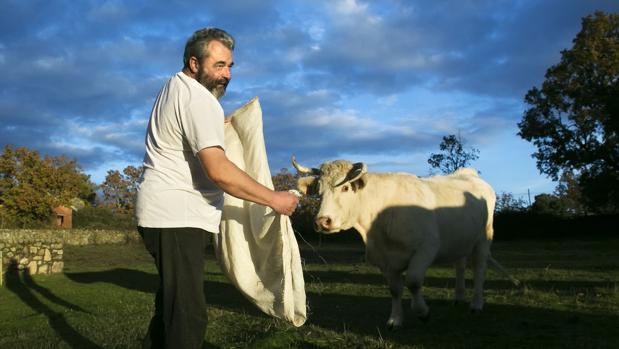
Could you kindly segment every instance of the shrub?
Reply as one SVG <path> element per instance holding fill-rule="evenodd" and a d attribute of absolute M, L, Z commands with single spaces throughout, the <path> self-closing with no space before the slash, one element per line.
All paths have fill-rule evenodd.
<path fill-rule="evenodd" d="M 96 229 L 132 230 L 136 228 L 136 222 L 131 214 L 115 212 L 111 209 L 106 207 L 99 206 L 95 207 L 85 207 L 73 213 L 73 228 Z"/>

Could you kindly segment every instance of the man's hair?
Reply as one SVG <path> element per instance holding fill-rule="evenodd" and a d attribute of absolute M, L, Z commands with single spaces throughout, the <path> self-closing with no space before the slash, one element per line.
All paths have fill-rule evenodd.
<path fill-rule="evenodd" d="M 234 50 L 235 42 L 234 38 L 229 34 L 223 30 L 212 27 L 208 27 L 196 31 L 187 41 L 185 47 L 183 61 L 184 67 L 188 67 L 189 63 L 189 60 L 192 56 L 197 58 L 200 63 L 208 56 L 207 46 L 212 40 L 218 41 L 231 50 Z"/>

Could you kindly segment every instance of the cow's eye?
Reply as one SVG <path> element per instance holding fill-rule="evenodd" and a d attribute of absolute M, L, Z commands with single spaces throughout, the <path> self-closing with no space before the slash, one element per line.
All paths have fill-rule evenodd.
<path fill-rule="evenodd" d="M 342 192 L 348 192 L 349 188 L 348 185 L 344 185 L 343 187 L 342 185 Z"/>

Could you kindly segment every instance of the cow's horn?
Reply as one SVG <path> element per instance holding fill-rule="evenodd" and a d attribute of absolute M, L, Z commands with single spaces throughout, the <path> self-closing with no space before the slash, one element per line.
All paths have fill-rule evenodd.
<path fill-rule="evenodd" d="M 296 160 L 295 156 L 293 155 L 291 159 L 292 164 L 299 173 L 316 175 L 320 175 L 320 170 L 315 168 L 310 168 L 300 165 Z"/>
<path fill-rule="evenodd" d="M 353 181 L 359 178 L 364 174 L 367 172 L 367 166 L 365 163 L 357 162 L 359 163 L 354 163 L 352 167 L 346 175 L 346 176 L 342 181 L 335 185 L 335 187 L 336 187 L 340 186 L 349 181 Z"/>

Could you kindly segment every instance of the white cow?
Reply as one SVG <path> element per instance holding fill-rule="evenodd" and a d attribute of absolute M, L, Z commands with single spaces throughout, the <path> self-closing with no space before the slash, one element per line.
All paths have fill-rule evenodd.
<path fill-rule="evenodd" d="M 298 190 L 305 194 L 318 194 L 322 200 L 315 222 L 316 230 L 326 233 L 334 233 L 355 227 L 366 245 L 366 260 L 379 268 L 387 280 L 392 297 L 392 310 L 386 325 L 391 328 L 401 326 L 403 321 L 401 300 L 404 281 L 412 293 L 411 309 L 419 318 L 426 319 L 430 313 L 422 294 L 422 286 L 427 268 L 434 263 L 455 263 L 456 273 L 455 301 L 464 301 L 464 273 L 467 256 L 472 258 L 474 274 L 474 295 L 470 306 L 472 311 L 481 311 L 483 304 L 483 287 L 487 261 L 508 277 L 517 285 L 518 281 L 507 274 L 503 268 L 491 257 L 490 248 L 493 236 L 493 214 L 496 198 L 493 189 L 479 177 L 475 170 L 467 168 L 460 169 L 451 175 L 423 178 L 403 173 L 368 173 L 366 164 L 339 160 L 323 163 L 319 169 L 303 167 L 292 157 L 293 166 L 301 173 L 313 174 L 298 180 Z M 401 276 L 406 271 L 405 282 Z"/>

